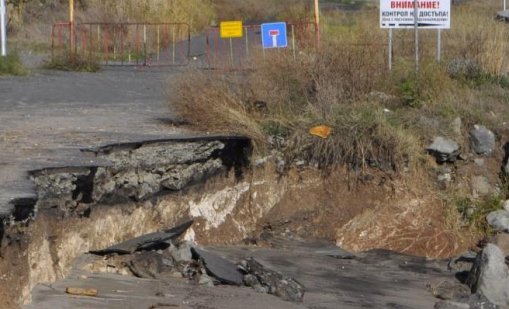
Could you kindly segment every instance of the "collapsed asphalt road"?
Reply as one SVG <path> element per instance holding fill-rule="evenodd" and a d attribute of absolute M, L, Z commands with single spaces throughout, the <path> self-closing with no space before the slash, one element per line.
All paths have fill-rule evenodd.
<path fill-rule="evenodd" d="M 200 308 L 404 308 L 432 308 L 438 300 L 432 292 L 444 282 L 451 282 L 451 290 L 457 291 L 458 282 L 455 278 L 456 270 L 452 270 L 447 261 L 428 261 L 424 258 L 413 257 L 382 250 L 377 250 L 353 255 L 325 242 L 271 238 L 269 247 L 244 246 L 236 247 L 214 247 L 200 248 L 191 243 L 177 241 L 176 237 L 184 231 L 191 223 L 186 223 L 168 232 L 143 236 L 127 242 L 137 244 L 136 248 L 118 251 L 122 244 L 93 252 L 101 255 L 87 254 L 77 260 L 69 276 L 52 284 L 40 284 L 35 287 L 31 304 L 27 308 Z M 97 290 L 97 295 L 91 296 L 65 294 L 69 287 Z M 284 283 L 283 288 L 274 281 L 262 281 L 271 276 Z M 290 299 L 288 290 L 300 297 Z M 256 283 L 250 284 L 253 277 Z M 286 288 L 286 292 L 277 291 Z"/>

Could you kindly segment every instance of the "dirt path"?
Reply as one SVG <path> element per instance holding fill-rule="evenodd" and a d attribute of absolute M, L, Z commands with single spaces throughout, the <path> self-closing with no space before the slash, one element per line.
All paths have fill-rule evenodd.
<path fill-rule="evenodd" d="M 168 123 L 172 116 L 167 104 L 166 85 L 181 72 L 180 68 L 134 68 L 106 68 L 98 73 L 78 73 L 47 71 L 38 71 L 27 77 L 0 77 L 0 157 L 0 215 L 9 213 L 11 207 L 8 203 L 13 199 L 33 196 L 34 192 L 31 184 L 27 177 L 27 171 L 44 167 L 70 165 L 88 165 L 92 159 L 80 152 L 81 148 L 91 147 L 106 143 L 125 142 L 144 139 L 166 137 L 182 132 Z"/>

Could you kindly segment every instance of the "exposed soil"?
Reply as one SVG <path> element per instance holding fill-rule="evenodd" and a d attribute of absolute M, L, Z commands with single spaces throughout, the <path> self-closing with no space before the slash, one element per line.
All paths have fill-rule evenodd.
<path fill-rule="evenodd" d="M 3 308 L 17 307 L 20 302 L 30 302 L 32 289 L 36 286 L 36 300 L 46 302 L 46 295 L 61 293 L 62 280 L 47 289 L 42 284 L 64 279 L 74 281 L 73 260 L 89 250 L 98 249 L 141 234 L 167 228 L 182 219 L 193 218 L 197 221 L 186 237 L 207 246 L 255 244 L 247 249 L 250 254 L 270 255 L 266 260 L 290 273 L 299 273 L 301 264 L 291 261 L 296 255 L 304 254 L 309 247 L 299 245 L 301 249 L 287 250 L 274 244 L 273 239 L 324 239 L 351 251 L 363 251 L 376 248 L 383 248 L 428 258 L 447 258 L 463 251 L 478 240 L 461 238 L 456 228 L 447 221 L 447 211 L 440 196 L 434 196 L 440 189 L 413 174 L 398 176 L 375 170 L 355 173 L 339 169 L 324 177 L 322 172 L 309 167 L 292 169 L 285 175 L 278 174 L 270 160 L 268 164 L 247 169 L 239 176 L 234 170 L 167 195 L 155 195 L 146 200 L 95 205 L 88 215 L 73 214 L 64 216 L 52 207 L 38 213 L 36 220 L 28 223 L 20 222 L 7 228 L 2 245 L 0 261 L 0 294 Z M 0 146 L 3 150 L 0 156 L 0 206 L 2 215 L 10 211 L 9 202 L 15 198 L 36 197 L 34 184 L 27 178 L 27 171 L 56 166 L 91 166 L 108 162 L 90 153 L 80 152 L 81 148 L 116 142 L 130 142 L 164 137 L 185 131 L 171 124 L 171 115 L 166 106 L 163 90 L 172 73 L 159 71 L 135 71 L 123 69 L 109 69 L 97 74 L 41 72 L 29 77 L 0 79 L 0 91 L 5 94 L 0 105 Z M 323 279 L 332 284 L 328 289 L 342 289 L 346 286 L 333 280 L 340 267 L 352 267 L 352 273 L 345 277 L 352 282 L 347 288 L 352 292 L 344 305 L 377 307 L 404 302 L 407 307 L 414 308 L 432 303 L 423 286 L 416 284 L 428 278 L 416 276 L 413 284 L 420 303 L 407 303 L 395 295 L 355 303 L 354 299 L 363 299 L 369 280 L 370 271 L 362 273 L 363 283 L 355 281 L 356 267 L 361 268 L 366 264 L 335 263 L 313 255 L 303 262 L 303 276 L 310 286 Z M 238 308 L 238 300 L 224 300 L 233 294 L 257 304 L 277 305 L 249 292 L 222 288 L 213 292 L 196 289 L 187 290 L 178 282 L 179 298 L 198 298 L 196 306 L 207 306 L 207 299 L 213 299 L 212 306 Z M 458 163 L 454 173 L 457 181 L 470 194 L 469 177 L 479 175 L 488 177 L 491 184 L 497 184 L 502 153 L 498 149 L 495 155 L 486 159 L 485 165 L 474 165 L 471 158 L 466 164 Z M 341 292 L 319 293 L 309 300 L 336 305 Z M 138 284 L 130 279 L 115 277 L 116 284 Z M 223 252 L 234 256 L 243 249 L 228 248 Z M 106 282 L 113 278 L 97 276 L 94 282 Z M 310 272 L 319 273 L 314 279 L 304 276 Z M 66 305 L 71 306 L 76 299 L 69 299 Z M 377 263 L 368 270 L 376 272 Z M 150 282 L 147 289 L 160 283 Z M 322 269 L 320 263 L 327 263 L 327 269 Z M 381 280 L 378 284 L 382 286 L 388 283 Z M 437 278 L 445 275 L 439 270 Z M 54 302 L 44 303 L 49 308 Z M 140 298 L 149 297 L 141 292 Z"/>

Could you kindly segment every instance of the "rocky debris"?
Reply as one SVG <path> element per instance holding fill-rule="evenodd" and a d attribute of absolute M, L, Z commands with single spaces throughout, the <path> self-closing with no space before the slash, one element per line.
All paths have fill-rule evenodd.
<path fill-rule="evenodd" d="M 461 136 L 462 134 L 462 121 L 460 117 L 456 117 L 451 123 L 451 128 L 454 134 L 458 136 Z"/>
<path fill-rule="evenodd" d="M 458 144 L 452 140 L 439 136 L 434 138 L 433 142 L 426 149 L 429 153 L 435 157 L 438 163 L 443 163 L 448 162 L 452 163 L 458 160 L 458 157 L 460 153 L 460 148 Z"/>
<path fill-rule="evenodd" d="M 503 204 L 503 208 L 507 211 L 509 211 L 509 200 L 506 200 Z"/>
<path fill-rule="evenodd" d="M 486 219 L 489 225 L 497 231 L 505 232 L 509 232 L 509 211 L 508 211 L 504 209 L 503 210 L 499 210 L 495 211 L 492 212 L 487 215 Z"/>
<path fill-rule="evenodd" d="M 456 272 L 470 270 L 477 257 L 477 253 L 473 251 L 468 251 L 456 257 L 451 259 L 448 264 L 448 269 L 451 270 L 458 271 Z"/>
<path fill-rule="evenodd" d="M 166 258 L 164 262 L 162 255 L 154 251 L 147 252 L 142 252 L 134 254 L 131 260 L 127 264 L 130 271 L 137 277 L 141 278 L 156 279 L 161 277 L 164 272 L 171 269 L 173 265 L 172 261 L 167 259 Z"/>
<path fill-rule="evenodd" d="M 507 233 L 499 233 L 495 235 L 490 239 L 490 243 L 494 244 L 495 245 L 501 249 L 503 253 L 506 258 L 509 257 L 509 234 Z"/>
<path fill-rule="evenodd" d="M 493 191 L 493 188 L 489 182 L 488 178 L 484 176 L 474 176 L 471 178 L 471 182 L 472 196 L 476 198 L 481 196 L 485 196 L 489 194 Z"/>
<path fill-rule="evenodd" d="M 509 269 L 505 262 L 505 257 L 502 251 L 495 244 L 488 244 L 479 255 L 478 255 L 467 279 L 467 283 L 471 288 L 473 293 L 485 295 L 484 296 L 492 303 L 499 306 L 509 306 Z"/>
<path fill-rule="evenodd" d="M 477 166 L 482 167 L 485 165 L 485 160 L 482 158 L 476 158 L 475 157 L 474 162 Z"/>
<path fill-rule="evenodd" d="M 467 286 L 456 281 L 455 282 L 449 281 L 442 281 L 437 285 L 432 288 L 434 296 L 440 299 L 445 300 L 451 300 L 464 298 L 470 296 L 470 290 Z"/>
<path fill-rule="evenodd" d="M 191 251 L 192 245 L 190 242 L 184 241 L 177 245 L 173 245 L 168 248 L 169 253 L 170 253 L 173 260 L 177 262 L 188 261 L 192 260 L 192 253 Z"/>
<path fill-rule="evenodd" d="M 269 293 L 288 301 L 302 301 L 304 294 L 304 287 L 292 278 L 285 277 L 279 273 L 266 268 L 252 258 L 244 261 L 238 265 L 212 252 L 198 248 L 194 244 L 184 241 L 177 244 L 165 242 L 182 234 L 193 222 L 188 222 L 180 226 L 162 233 L 154 233 L 142 236 L 108 248 L 93 252 L 102 255 L 106 255 L 106 260 L 101 260 L 100 267 L 90 266 L 103 272 L 130 274 L 140 278 L 155 279 L 163 280 L 173 278 L 185 278 L 196 284 L 211 287 L 222 284 L 251 287 L 261 293 Z M 339 249 L 335 250 L 325 250 L 322 254 L 348 260 L 352 255 Z M 157 245 L 161 242 L 170 246 L 163 249 Z"/>
<path fill-rule="evenodd" d="M 237 266 L 228 260 L 224 259 L 213 253 L 193 247 L 191 251 L 193 255 L 193 259 L 197 260 L 201 260 L 208 273 L 217 279 L 222 283 L 236 285 L 242 285 L 243 281 L 243 277 L 239 270 Z"/>
<path fill-rule="evenodd" d="M 286 277 L 274 271 L 268 269 L 251 257 L 250 259 L 242 261 L 240 265 L 246 273 L 244 277 L 244 283 L 249 286 L 260 292 L 263 292 L 275 295 L 285 300 L 299 302 L 303 300 L 305 290 L 303 286 L 294 279 Z"/>
<path fill-rule="evenodd" d="M 472 149 L 476 154 L 481 155 L 488 155 L 492 153 L 495 149 L 495 137 L 494 133 L 485 127 L 481 125 L 475 125 L 473 129 L 470 132 L 470 138 Z"/>
<path fill-rule="evenodd" d="M 171 229 L 166 230 L 162 232 L 156 232 L 148 234 L 143 235 L 109 247 L 101 250 L 91 250 L 90 253 L 100 255 L 104 255 L 116 253 L 119 254 L 130 254 L 142 250 L 148 250 L 159 246 L 163 246 L 168 247 L 169 245 L 167 241 L 171 239 L 175 239 L 184 233 L 193 223 L 192 220 Z"/>
<path fill-rule="evenodd" d="M 508 22 L 509 20 L 509 10 L 501 10 L 503 11 L 498 11 L 497 14 L 497 19 L 503 21 Z"/>
<path fill-rule="evenodd" d="M 450 167 L 441 166 L 438 170 L 438 174 L 437 178 L 438 184 L 439 184 L 441 189 L 447 189 L 450 185 L 453 179 L 453 171 Z"/>

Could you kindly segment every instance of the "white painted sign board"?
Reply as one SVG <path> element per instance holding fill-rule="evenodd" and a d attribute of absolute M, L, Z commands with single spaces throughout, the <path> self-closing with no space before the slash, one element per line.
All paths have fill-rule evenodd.
<path fill-rule="evenodd" d="M 414 0 L 380 0 L 380 28 L 414 28 Z M 418 14 L 418 22 L 419 28 L 430 29 L 449 29 L 451 22 L 451 0 L 417 0 Z"/>

